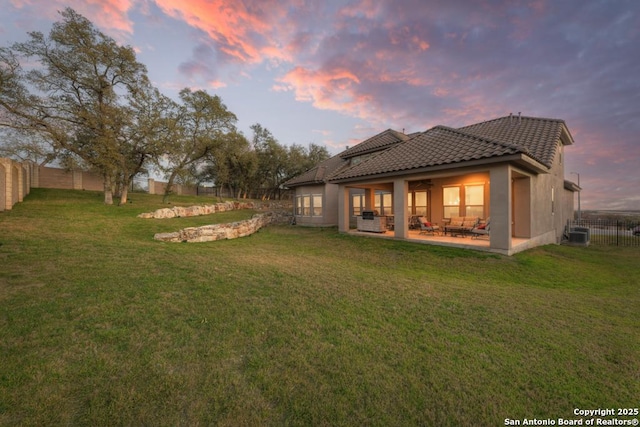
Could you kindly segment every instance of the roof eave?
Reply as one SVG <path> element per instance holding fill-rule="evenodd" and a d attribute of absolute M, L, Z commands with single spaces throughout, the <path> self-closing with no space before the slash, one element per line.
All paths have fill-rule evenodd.
<path fill-rule="evenodd" d="M 564 188 L 567 190 L 574 192 L 579 192 L 582 190 L 580 186 L 573 182 L 568 180 L 565 180 L 564 183 Z"/>
<path fill-rule="evenodd" d="M 563 145 L 572 145 L 574 144 L 574 140 L 567 126 L 563 122 L 560 138 Z"/>
<path fill-rule="evenodd" d="M 308 185 L 321 185 L 327 183 L 324 181 L 306 181 L 304 182 L 299 182 L 290 184 L 288 183 L 284 183 L 283 186 L 288 189 L 292 189 L 298 187 Z"/>
<path fill-rule="evenodd" d="M 492 165 L 500 163 L 513 163 L 528 170 L 537 174 L 545 174 L 550 172 L 548 167 L 525 154 L 520 153 L 509 155 L 452 163 L 431 166 L 420 168 L 402 170 L 376 174 L 338 179 L 329 179 L 328 182 L 336 184 L 343 183 L 356 182 L 369 179 L 390 178 L 411 174 L 430 173 L 453 169 Z"/>

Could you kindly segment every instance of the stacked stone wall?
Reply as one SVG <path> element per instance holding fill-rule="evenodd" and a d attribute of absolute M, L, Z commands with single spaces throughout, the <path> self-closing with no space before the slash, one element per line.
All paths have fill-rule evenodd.
<path fill-rule="evenodd" d="M 263 227 L 273 223 L 283 221 L 283 215 L 277 214 L 273 212 L 268 212 L 255 215 L 249 220 L 223 224 L 216 224 L 197 227 L 191 227 L 180 230 L 176 232 L 164 233 L 157 233 L 154 237 L 155 240 L 167 242 L 207 242 L 232 239 L 248 236 L 256 232 Z"/>
<path fill-rule="evenodd" d="M 233 202 L 223 202 L 214 204 L 190 206 L 189 207 L 175 206 L 171 208 L 165 208 L 159 209 L 153 212 L 140 214 L 138 217 L 147 219 L 151 218 L 160 219 L 197 216 L 206 215 L 240 209 L 259 209 L 259 206 L 253 203 L 237 202 Z"/>

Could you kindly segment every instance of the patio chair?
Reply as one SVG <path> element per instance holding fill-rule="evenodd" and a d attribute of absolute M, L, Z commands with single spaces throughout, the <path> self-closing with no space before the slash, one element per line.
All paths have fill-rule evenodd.
<path fill-rule="evenodd" d="M 426 217 L 420 217 L 419 220 L 420 227 L 420 231 L 419 234 L 423 234 L 428 235 L 426 234 L 434 235 L 440 231 L 440 227 L 438 225 L 434 225 L 428 221 Z"/>
<path fill-rule="evenodd" d="M 488 219 L 484 222 L 477 225 L 470 231 L 472 238 L 473 239 L 486 238 L 490 238 L 490 218 L 486 218 Z"/>

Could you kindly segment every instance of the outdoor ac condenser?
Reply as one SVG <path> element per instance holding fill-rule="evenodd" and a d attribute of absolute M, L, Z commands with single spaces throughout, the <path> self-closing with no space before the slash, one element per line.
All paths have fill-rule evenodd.
<path fill-rule="evenodd" d="M 571 231 L 569 234 L 569 241 L 570 243 L 583 244 L 587 245 L 589 241 L 588 236 L 589 236 L 587 232 L 577 231 Z"/>

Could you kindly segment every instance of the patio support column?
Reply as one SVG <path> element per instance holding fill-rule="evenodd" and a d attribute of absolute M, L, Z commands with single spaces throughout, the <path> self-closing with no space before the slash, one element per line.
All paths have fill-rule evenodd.
<path fill-rule="evenodd" d="M 371 188 L 366 188 L 365 191 L 365 205 L 364 210 L 374 210 L 375 204 L 375 190 Z"/>
<path fill-rule="evenodd" d="M 393 183 L 393 196 L 394 218 L 394 228 L 395 238 L 402 239 L 408 238 L 408 181 L 401 179 L 396 179 Z"/>
<path fill-rule="evenodd" d="M 490 214 L 491 218 L 490 243 L 490 248 L 509 251 L 511 247 L 512 223 L 511 225 L 512 211 L 512 194 L 511 169 L 507 164 L 490 169 Z"/>
<path fill-rule="evenodd" d="M 349 232 L 349 188 L 344 185 L 339 185 L 338 190 L 338 226 L 339 232 Z"/>

